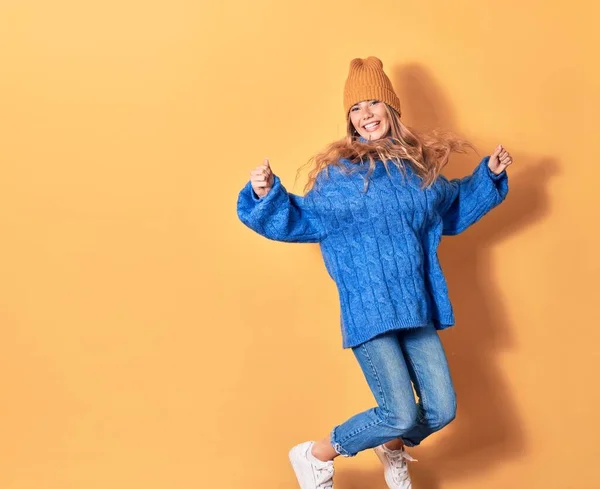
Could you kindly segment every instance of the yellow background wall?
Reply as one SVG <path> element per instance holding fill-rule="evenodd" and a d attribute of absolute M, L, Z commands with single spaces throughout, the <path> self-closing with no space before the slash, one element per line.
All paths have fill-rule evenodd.
<path fill-rule="evenodd" d="M 405 123 L 421 129 L 439 126 L 470 138 L 483 156 L 501 142 L 515 155 L 508 201 L 461 237 L 445 239 L 441 252 L 459 324 L 442 334 L 458 392 L 459 409 L 457 421 L 413 451 L 420 462 L 412 466 L 415 489 L 490 488 L 597 489 L 600 394 L 598 388 L 598 187 L 600 154 L 596 137 L 600 97 L 597 57 L 599 8 L 581 0 L 567 3 L 534 1 L 328 2 L 137 0 L 75 1 L 3 0 L 0 4 L 0 410 L 0 489 L 255 489 L 296 487 L 286 452 L 294 443 L 325 436 L 331 427 L 374 402 L 350 351 L 342 351 L 336 287 L 326 274 L 317 246 L 274 243 L 256 236 L 236 219 L 235 200 L 251 169 L 267 157 L 290 191 L 301 193 L 304 179 L 294 185 L 295 170 L 326 144 L 343 135 L 342 88 L 351 58 L 378 55 L 402 99 Z M 352 459 L 339 459 L 336 489 L 384 488 L 380 467 L 371 451 Z M 446 174 L 451 177 L 468 174 L 479 159 L 472 155 L 456 159 Z"/>

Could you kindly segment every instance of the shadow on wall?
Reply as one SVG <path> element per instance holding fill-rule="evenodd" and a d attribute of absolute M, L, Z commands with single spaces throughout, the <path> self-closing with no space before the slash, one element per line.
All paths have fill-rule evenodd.
<path fill-rule="evenodd" d="M 480 473 L 518 457 L 527 450 L 527 443 L 510 389 L 497 364 L 500 354 L 515 347 L 510 332 L 519 325 L 512 324 L 503 309 L 498 288 L 493 281 L 493 246 L 547 216 L 548 206 L 545 190 L 547 179 L 558 171 L 554 160 L 519 154 L 518 148 L 508 148 L 516 162 L 510 169 L 509 184 L 510 190 L 506 201 L 466 232 L 456 237 L 444 237 L 439 254 L 447 280 L 456 316 L 456 326 L 440 333 L 447 354 L 458 399 L 457 419 L 446 430 L 450 435 L 434 444 L 437 434 L 412 451 L 420 461 L 410 466 L 415 487 L 423 489 L 439 489 L 445 480 L 454 480 Z M 395 68 L 390 77 L 401 99 L 404 123 L 418 131 L 427 131 L 436 128 L 457 133 L 469 139 L 469 134 L 458 133 L 449 104 L 445 101 L 431 76 L 419 65 Z M 336 482 L 344 489 L 382 489 L 386 487 L 380 470 L 368 473 L 351 470 L 337 473 Z M 454 156 L 446 174 L 465 176 L 472 172 L 478 158 L 471 154 Z M 477 148 L 482 155 L 489 154 L 500 141 L 495 141 L 485 148 Z"/>

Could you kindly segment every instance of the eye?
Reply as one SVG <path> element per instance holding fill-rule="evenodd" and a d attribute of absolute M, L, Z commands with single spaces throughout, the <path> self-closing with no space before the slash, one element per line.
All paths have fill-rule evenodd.
<path fill-rule="evenodd" d="M 370 102 L 370 105 L 373 105 L 371 106 L 379 104 L 381 102 L 378 100 L 374 100 Z"/>
<path fill-rule="evenodd" d="M 359 107 L 358 106 L 354 106 L 350 109 L 351 111 L 352 112 L 359 110 Z"/>

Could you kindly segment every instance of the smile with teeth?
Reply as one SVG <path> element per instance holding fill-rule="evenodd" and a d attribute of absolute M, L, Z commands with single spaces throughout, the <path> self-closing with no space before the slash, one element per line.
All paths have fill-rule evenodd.
<path fill-rule="evenodd" d="M 367 124 L 366 123 L 363 127 L 366 131 L 371 132 L 377 129 L 380 123 L 379 121 L 377 121 Z"/>

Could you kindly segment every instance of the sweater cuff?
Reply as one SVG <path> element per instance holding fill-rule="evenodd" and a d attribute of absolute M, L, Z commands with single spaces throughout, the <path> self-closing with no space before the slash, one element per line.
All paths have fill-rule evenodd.
<path fill-rule="evenodd" d="M 482 165 L 485 165 L 485 169 L 481 168 L 480 167 L 480 171 L 484 171 L 487 175 L 487 177 L 482 177 L 488 182 L 483 184 L 493 193 L 497 195 L 501 199 L 498 203 L 505 199 L 508 190 L 508 175 L 505 170 L 498 174 L 494 174 L 488 165 L 490 157 L 486 156 L 482 161 Z"/>

